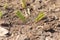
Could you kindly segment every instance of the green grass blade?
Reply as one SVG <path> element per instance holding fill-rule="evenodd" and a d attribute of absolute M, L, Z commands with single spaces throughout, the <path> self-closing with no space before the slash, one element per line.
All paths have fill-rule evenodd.
<path fill-rule="evenodd" d="M 4 5 L 5 10 L 8 6 L 8 4 L 6 2 Z"/>
<path fill-rule="evenodd" d="M 36 19 L 35 18 L 35 22 L 37 22 L 43 18 L 44 18 L 45 15 L 44 12 L 40 12 Z"/>
<path fill-rule="evenodd" d="M 24 22 L 26 21 L 24 16 L 21 11 L 17 11 L 16 15 Z"/>
<path fill-rule="evenodd" d="M 26 8 L 26 0 L 22 0 L 22 7 L 25 8 Z"/>
<path fill-rule="evenodd" d="M 2 12 L 0 10 L 0 19 L 2 16 Z"/>

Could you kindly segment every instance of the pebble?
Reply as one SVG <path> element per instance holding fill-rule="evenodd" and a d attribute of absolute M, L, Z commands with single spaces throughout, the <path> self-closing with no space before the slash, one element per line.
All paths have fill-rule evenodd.
<path fill-rule="evenodd" d="M 4 35 L 8 33 L 8 30 L 2 27 L 0 27 L 0 36 L 6 36 Z"/>

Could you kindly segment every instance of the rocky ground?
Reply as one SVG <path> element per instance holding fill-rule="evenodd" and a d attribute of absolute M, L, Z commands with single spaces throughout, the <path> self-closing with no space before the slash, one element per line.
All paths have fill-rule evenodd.
<path fill-rule="evenodd" d="M 30 15 L 27 15 L 27 17 L 25 11 L 27 11 L 23 8 L 22 8 L 21 4 L 21 0 L 0 0 L 0 11 L 4 12 L 3 13 L 2 17 L 0 19 L 0 27 L 2 27 L 8 30 L 9 31 L 6 35 L 5 33 L 5 36 L 0 36 L 0 40 L 60 40 L 60 0 L 28 0 L 26 1 L 27 7 L 28 8 L 30 9 Z M 26 22 L 28 23 L 24 23 L 17 17 L 15 11 L 18 10 L 23 11 L 21 12 L 25 15 L 23 16 L 26 16 L 27 20 L 28 18 L 31 19 Z M 36 18 L 39 12 L 43 11 L 46 15 L 47 16 L 38 22 L 34 24 L 32 21 L 35 19 L 33 18 Z M 4 6 L 7 2 L 8 6 L 7 7 L 5 10 Z"/>

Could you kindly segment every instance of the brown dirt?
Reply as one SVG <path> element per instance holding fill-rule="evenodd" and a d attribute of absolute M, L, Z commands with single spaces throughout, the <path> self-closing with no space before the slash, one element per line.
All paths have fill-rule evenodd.
<path fill-rule="evenodd" d="M 60 40 L 60 0 L 28 0 L 26 1 L 27 7 L 28 8 L 30 9 L 31 13 L 29 17 L 26 18 L 29 19 L 27 18 L 31 19 L 27 21 L 28 22 L 24 24 L 16 15 L 15 11 L 18 10 L 22 11 L 22 12 L 25 16 L 25 12 L 26 10 L 22 8 L 21 4 L 21 0 L 0 0 L 0 9 L 3 13 L 3 15 L 1 19 L 0 20 L 1 21 L 3 22 L 4 20 L 4 23 L 0 23 L 0 26 L 5 28 L 9 30 L 9 34 L 8 32 L 5 37 L 0 37 L 0 40 Z M 43 11 L 46 15 L 46 17 L 45 18 L 41 20 L 37 23 L 34 24 L 32 21 L 35 19 L 33 18 L 36 18 L 39 12 L 40 12 Z M 8 7 L 6 9 L 3 7 L 5 3 L 8 3 Z"/>

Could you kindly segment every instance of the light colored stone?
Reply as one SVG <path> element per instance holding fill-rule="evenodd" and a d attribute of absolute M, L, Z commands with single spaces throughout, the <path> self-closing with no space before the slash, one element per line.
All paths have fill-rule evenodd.
<path fill-rule="evenodd" d="M 8 33 L 8 30 L 2 27 L 0 27 L 0 36 L 6 36 L 4 35 Z"/>

